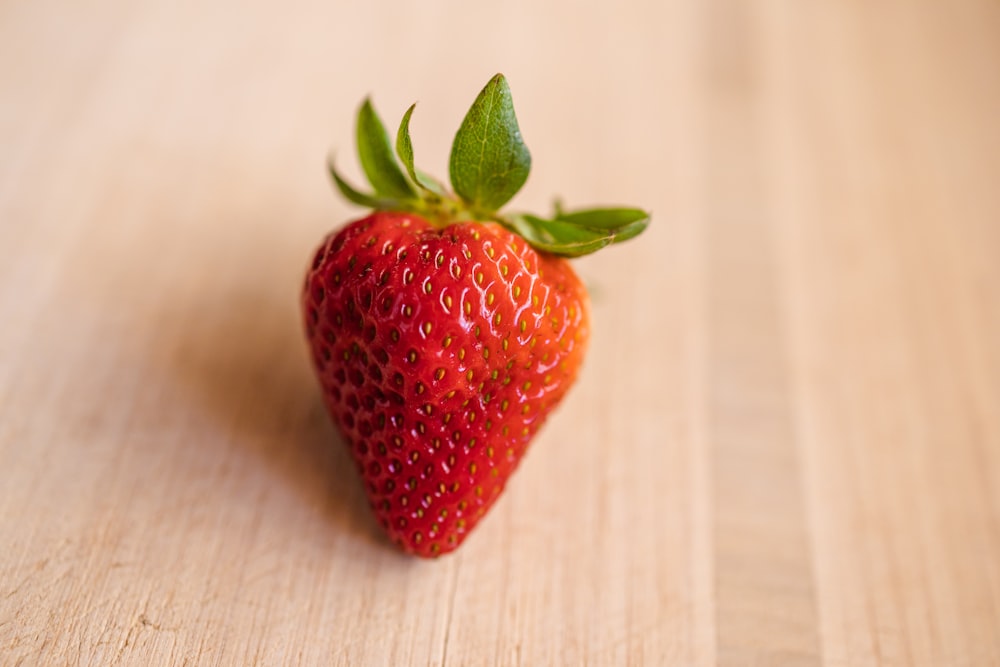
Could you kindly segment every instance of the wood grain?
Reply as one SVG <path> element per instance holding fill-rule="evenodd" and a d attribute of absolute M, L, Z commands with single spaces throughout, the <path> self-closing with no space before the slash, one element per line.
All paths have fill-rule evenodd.
<path fill-rule="evenodd" d="M 0 417 L 0 665 L 1000 665 L 1000 90 L 1000 8 L 995 2 L 620 2 L 405 3 L 65 2 L 0 3 Z M 541 435 L 501 502 L 457 554 L 430 563 L 405 558 L 383 540 L 319 400 L 299 328 L 296 296 L 306 260 L 323 233 L 355 213 L 332 195 L 322 165 L 330 146 L 350 175 L 354 106 L 369 92 L 389 120 L 420 99 L 412 127 L 419 162 L 442 174 L 451 134 L 480 86 L 499 69 L 507 74 L 535 163 L 519 206 L 544 210 L 555 192 L 571 203 L 632 202 L 654 210 L 654 224 L 641 240 L 578 261 L 593 297 L 594 340 L 580 384 Z"/>

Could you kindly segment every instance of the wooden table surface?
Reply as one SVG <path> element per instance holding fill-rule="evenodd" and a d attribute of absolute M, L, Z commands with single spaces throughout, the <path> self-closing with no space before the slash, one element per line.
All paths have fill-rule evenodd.
<path fill-rule="evenodd" d="M 0 665 L 1000 665 L 1000 5 L 991 1 L 556 2 L 163 2 L 0 2 Z M 297 294 L 310 251 L 326 231 L 357 213 L 334 196 L 323 167 L 331 147 L 354 178 L 352 114 L 368 92 L 391 124 L 418 99 L 412 129 L 420 162 L 443 175 L 452 133 L 480 87 L 497 71 L 506 72 L 536 166 L 518 206 L 545 210 L 556 192 L 570 204 L 635 203 L 655 211 L 646 236 L 576 263 L 593 296 L 594 337 L 581 381 L 541 434 L 499 504 L 456 554 L 433 561 L 413 560 L 386 545 L 320 402 L 299 325 Z"/>

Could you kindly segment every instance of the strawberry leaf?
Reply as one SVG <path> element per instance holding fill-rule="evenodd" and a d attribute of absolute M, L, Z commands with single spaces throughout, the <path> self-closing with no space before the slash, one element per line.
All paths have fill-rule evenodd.
<path fill-rule="evenodd" d="M 444 196 L 444 187 L 434 179 L 421 171 L 416 169 L 414 163 L 414 153 L 409 130 L 409 123 L 416 104 L 412 104 L 406 111 L 401 121 L 396 138 L 396 151 L 411 181 L 423 190 L 438 196 Z"/>
<path fill-rule="evenodd" d="M 511 199 L 526 181 L 530 170 L 531 156 L 522 139 L 513 106 L 510 90 L 503 74 L 497 74 L 482 90 L 465 117 L 454 139 L 449 164 L 450 178 L 455 191 L 472 209 L 483 212 L 494 212 Z"/>
<path fill-rule="evenodd" d="M 366 176 L 378 195 L 389 198 L 403 200 L 415 198 L 417 194 L 398 165 L 387 131 L 371 103 L 370 99 L 366 99 L 359 110 L 357 118 L 357 146 L 361 164 Z"/>
<path fill-rule="evenodd" d="M 554 254 L 569 257 L 577 257 L 595 252 L 611 243 L 613 238 L 609 235 L 555 220 L 549 220 L 528 214 L 517 214 L 509 217 L 508 221 L 513 229 L 537 249 Z"/>
<path fill-rule="evenodd" d="M 505 222 L 516 232 L 522 236 L 535 248 L 561 256 L 576 257 L 592 253 L 608 245 L 633 238 L 645 229 L 649 221 L 649 214 L 638 209 L 608 208 L 583 210 L 570 213 L 561 212 L 555 219 L 546 219 L 528 214 L 516 214 L 505 218 Z"/>
<path fill-rule="evenodd" d="M 442 198 L 448 198 L 455 199 L 448 194 L 444 185 L 434 177 L 419 169 L 415 169 L 415 173 L 419 180 L 420 186 L 426 190 Z"/>
<path fill-rule="evenodd" d="M 556 220 L 568 223 L 575 226 L 596 231 L 605 230 L 613 236 L 612 243 L 617 243 L 633 238 L 645 230 L 650 220 L 650 214 L 640 209 L 634 208 L 603 208 L 587 209 L 570 212 L 561 211 L 561 207 L 557 207 Z"/>
<path fill-rule="evenodd" d="M 328 169 L 338 189 L 343 196 L 350 201 L 361 206 L 377 209 L 390 209 L 399 207 L 398 202 L 390 199 L 383 199 L 376 196 L 363 193 L 357 190 L 343 179 L 336 170 L 332 158 L 328 163 Z"/>
<path fill-rule="evenodd" d="M 530 171 L 531 156 L 521 137 L 508 84 L 502 74 L 497 74 L 483 88 L 465 117 L 452 145 L 448 170 L 455 195 L 438 181 L 416 168 L 409 126 L 416 105 L 410 105 L 402 118 L 393 145 L 369 98 L 364 101 L 357 115 L 357 144 L 363 170 L 374 189 L 372 195 L 359 191 L 341 177 L 330 161 L 329 170 L 340 193 L 352 203 L 380 210 L 408 211 L 424 216 L 435 225 L 444 226 L 458 220 L 496 221 L 522 236 L 538 250 L 568 257 L 586 255 L 607 246 L 634 238 L 648 227 L 650 214 L 640 209 L 625 207 L 606 207 L 568 211 L 556 199 L 553 216 L 549 219 L 525 213 L 503 214 L 497 211 L 524 185 Z"/>

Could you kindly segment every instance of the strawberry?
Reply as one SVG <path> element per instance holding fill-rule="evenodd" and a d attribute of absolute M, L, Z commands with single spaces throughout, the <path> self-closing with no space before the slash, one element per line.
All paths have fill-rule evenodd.
<path fill-rule="evenodd" d="M 392 540 L 407 552 L 430 558 L 457 548 L 498 498 L 536 433 L 576 379 L 588 343 L 588 294 L 566 259 L 636 236 L 648 225 L 648 213 L 633 208 L 604 208 L 557 213 L 549 220 L 528 214 L 500 214 L 499 209 L 524 185 L 531 158 L 521 138 L 506 80 L 497 74 L 480 93 L 454 138 L 449 171 L 455 195 L 414 166 L 409 124 L 414 106 L 406 110 L 394 146 L 369 100 L 358 112 L 357 138 L 362 167 L 375 193 L 360 193 L 329 166 L 335 184 L 348 200 L 376 210 L 329 235 L 322 243 L 307 274 L 303 294 L 306 333 L 328 410 L 356 463 L 375 515 Z"/>

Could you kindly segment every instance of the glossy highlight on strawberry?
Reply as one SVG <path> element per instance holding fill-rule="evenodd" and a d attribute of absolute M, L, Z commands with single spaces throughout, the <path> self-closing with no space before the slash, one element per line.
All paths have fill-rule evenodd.
<path fill-rule="evenodd" d="M 456 549 L 494 504 L 541 427 L 576 380 L 589 338 L 588 296 L 567 259 L 636 237 L 649 223 L 648 213 L 635 208 L 597 208 L 566 212 L 558 204 L 552 218 L 498 211 L 518 191 L 528 176 L 531 158 L 520 133 L 506 80 L 497 74 L 480 93 L 455 137 L 448 170 L 454 192 L 416 168 L 409 126 L 414 106 L 403 115 L 394 147 L 369 99 L 359 109 L 357 128 L 358 153 L 373 193 L 358 191 L 329 166 L 335 185 L 349 201 L 376 210 L 324 238 L 307 273 L 302 298 L 306 335 L 327 408 L 358 469 L 374 513 L 391 539 L 404 551 L 431 558 Z"/>

